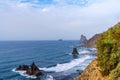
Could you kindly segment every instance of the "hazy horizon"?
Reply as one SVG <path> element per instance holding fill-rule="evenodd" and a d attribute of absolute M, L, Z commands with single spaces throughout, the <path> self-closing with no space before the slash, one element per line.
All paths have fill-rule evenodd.
<path fill-rule="evenodd" d="M 60 39 L 67 40 L 79 40 L 81 35 L 81 34 L 85 35 L 88 39 L 94 35 L 95 34 L 100 33 L 105 31 L 116 24 L 120 21 L 120 5 L 119 7 L 120 0 L 73 0 L 1 0 L 0 3 L 0 41 L 6 41 L 13 40 L 11 41 L 26 40 L 56 40 Z"/>

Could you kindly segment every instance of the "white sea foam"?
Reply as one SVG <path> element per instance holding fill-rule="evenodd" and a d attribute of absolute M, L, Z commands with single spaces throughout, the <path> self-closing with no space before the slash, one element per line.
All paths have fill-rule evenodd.
<path fill-rule="evenodd" d="M 27 78 L 38 78 L 36 76 L 32 75 L 30 76 L 26 74 L 26 71 L 22 70 L 23 71 L 18 71 L 14 70 L 17 68 L 15 68 L 11 71 L 18 73 L 22 76 L 25 76 Z"/>
<path fill-rule="evenodd" d="M 55 66 L 47 68 L 46 67 L 44 68 L 39 68 L 42 70 L 46 71 L 50 71 L 59 72 L 66 71 L 76 66 L 85 61 L 85 60 L 90 58 L 91 57 L 87 55 L 82 58 L 75 59 L 68 63 L 58 64 Z"/>
<path fill-rule="evenodd" d="M 47 75 L 46 80 L 55 80 L 52 75 Z"/>
<path fill-rule="evenodd" d="M 85 50 L 84 51 L 80 51 L 79 54 L 91 53 L 89 51 Z"/>
<path fill-rule="evenodd" d="M 90 50 L 94 51 L 98 50 L 96 48 L 91 48 Z"/>
<path fill-rule="evenodd" d="M 90 51 L 84 50 L 82 51 L 77 52 L 80 54 L 82 54 L 90 53 Z M 69 55 L 72 55 L 72 53 L 69 53 Z"/>
<path fill-rule="evenodd" d="M 25 76 L 27 78 L 34 78 L 32 79 L 38 78 L 36 76 L 32 75 L 30 76 L 26 74 L 26 71 L 22 70 L 23 71 L 18 71 L 14 70 L 16 69 L 15 67 L 12 71 L 20 74 L 21 76 Z M 47 75 L 45 79 L 46 80 L 55 80 L 52 75 Z"/>

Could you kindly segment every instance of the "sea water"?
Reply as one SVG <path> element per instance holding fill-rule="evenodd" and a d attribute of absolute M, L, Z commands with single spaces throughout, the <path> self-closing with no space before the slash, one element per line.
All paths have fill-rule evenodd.
<path fill-rule="evenodd" d="M 0 80 L 71 80 L 76 77 L 79 76 L 80 72 L 85 69 L 88 64 L 95 58 L 96 49 L 94 48 L 90 48 L 78 47 L 79 55 L 73 55 L 71 54 L 73 49 L 73 47 L 75 47 L 81 44 L 80 42 L 76 40 L 77 41 L 68 40 L 70 41 L 0 41 Z M 34 76 L 29 76 L 25 74 L 25 71 L 15 71 L 15 68 L 22 64 L 30 65 L 33 61 L 34 61 L 37 66 L 38 66 L 41 71 L 42 69 L 44 75 L 38 78 L 37 78 Z"/>

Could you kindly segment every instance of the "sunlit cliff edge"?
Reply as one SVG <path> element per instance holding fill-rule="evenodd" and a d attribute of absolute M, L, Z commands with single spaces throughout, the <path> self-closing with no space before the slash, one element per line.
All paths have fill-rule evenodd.
<path fill-rule="evenodd" d="M 86 68 L 80 75 L 80 76 L 74 79 L 75 80 L 120 80 L 120 23 L 117 24 L 109 29 L 107 31 L 100 34 L 99 38 L 96 43 L 97 47 L 96 45 L 97 51 L 97 58 L 90 63 Z"/>

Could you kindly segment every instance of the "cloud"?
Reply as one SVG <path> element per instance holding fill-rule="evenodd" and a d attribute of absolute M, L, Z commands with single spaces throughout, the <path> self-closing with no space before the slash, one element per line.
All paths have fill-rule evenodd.
<path fill-rule="evenodd" d="M 0 13 L 0 35 L 1 39 L 0 40 L 32 40 L 51 39 L 57 39 L 61 38 L 66 39 L 79 39 L 80 35 L 83 34 L 84 34 L 89 38 L 93 35 L 97 33 L 102 32 L 106 30 L 110 27 L 117 23 L 119 20 L 120 22 L 120 8 L 119 6 L 120 0 L 87 0 L 52 0 L 52 3 L 48 2 L 50 3 L 44 2 L 48 4 L 38 4 L 40 3 L 38 2 L 42 0 L 37 0 L 34 2 L 33 3 L 34 0 L 30 0 L 29 2 L 25 1 L 24 2 L 20 0 L 7 0 L 5 1 L 1 0 L 0 3 Z M 85 3 L 81 1 L 87 1 L 84 6 L 80 4 Z"/>
<path fill-rule="evenodd" d="M 40 11 L 45 12 L 49 11 L 49 9 L 48 8 L 44 8 Z"/>

